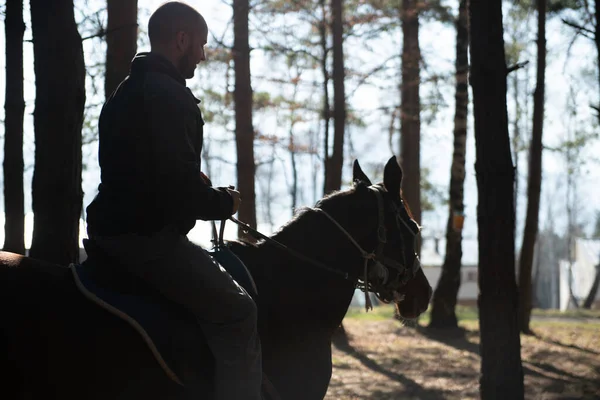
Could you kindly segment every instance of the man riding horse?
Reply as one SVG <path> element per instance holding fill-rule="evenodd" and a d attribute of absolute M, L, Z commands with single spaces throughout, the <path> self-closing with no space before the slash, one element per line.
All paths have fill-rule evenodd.
<path fill-rule="evenodd" d="M 205 20 L 195 9 L 181 2 L 168 2 L 157 9 L 150 18 L 148 28 L 151 52 L 139 54 L 133 59 L 129 75 L 110 96 L 102 110 L 99 123 L 99 158 L 101 177 L 98 194 L 86 210 L 89 240 L 86 244 L 90 258 L 109 260 L 157 290 L 168 299 L 179 304 L 196 316 L 215 359 L 215 399 L 260 399 L 262 374 L 260 341 L 257 332 L 257 308 L 250 296 L 200 247 L 189 241 L 186 236 L 198 220 L 224 220 L 237 212 L 240 202 L 240 193 L 228 188 L 214 188 L 200 170 L 204 123 L 197 100 L 186 86 L 186 80 L 193 77 L 197 65 L 206 59 L 204 47 L 207 42 L 208 28 Z"/>

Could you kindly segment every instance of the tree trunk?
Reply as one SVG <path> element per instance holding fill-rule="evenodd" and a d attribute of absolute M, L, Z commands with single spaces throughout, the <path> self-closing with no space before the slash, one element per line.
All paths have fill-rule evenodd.
<path fill-rule="evenodd" d="M 243 200 L 240 205 L 238 216 L 243 221 L 253 227 L 257 226 L 256 213 L 254 142 L 254 131 L 252 117 L 253 93 L 251 85 L 250 60 L 249 31 L 248 23 L 249 17 L 249 0 L 233 0 L 233 9 L 234 39 L 233 55 L 235 72 L 235 88 L 234 92 L 237 157 L 237 184 Z M 238 226 L 238 236 L 249 241 L 255 241 L 252 237 L 244 233 L 242 229 Z"/>
<path fill-rule="evenodd" d="M 4 160 L 3 164 L 4 170 L 5 232 L 4 250 L 25 255 L 24 232 L 24 187 L 23 178 L 24 170 L 23 147 L 23 121 L 25 105 L 23 83 L 23 39 L 25 28 L 23 17 L 23 0 L 7 0 L 5 11 L 5 35 L 6 57 L 5 127 Z"/>
<path fill-rule="evenodd" d="M 108 18 L 106 36 L 107 49 L 106 56 L 105 89 L 105 97 L 108 98 L 126 76 L 128 76 L 130 64 L 137 51 L 137 22 L 138 0 L 107 0 L 107 10 Z"/>
<path fill-rule="evenodd" d="M 421 57 L 419 43 L 419 19 L 418 0 L 402 0 L 401 17 L 403 36 L 402 63 L 401 112 L 401 162 L 404 172 L 402 186 L 403 195 L 417 223 L 421 224 L 420 173 L 420 98 L 419 94 L 420 84 L 420 63 Z"/>
<path fill-rule="evenodd" d="M 451 171 L 449 195 L 450 200 L 446 239 L 446 253 L 441 276 L 433 296 L 430 328 L 458 328 L 458 323 L 455 310 L 461 279 L 460 275 L 462 252 L 462 221 L 458 220 L 464 216 L 464 190 L 468 103 L 468 19 L 467 0 L 461 0 L 459 6 L 459 12 L 456 24 L 457 33 L 456 40 L 456 83 L 455 106 L 454 148 Z"/>
<path fill-rule="evenodd" d="M 334 136 L 333 149 L 331 157 L 327 156 L 328 160 L 328 167 L 326 170 L 324 194 L 341 189 L 343 162 L 344 140 L 346 113 L 344 56 L 343 51 L 343 4 L 342 0 L 331 0 L 332 18 L 333 58 L 333 79 L 334 101 Z"/>
<path fill-rule="evenodd" d="M 34 226 L 30 256 L 63 264 L 77 261 L 79 247 L 78 238 L 83 194 L 81 184 L 82 155 L 81 151 L 83 114 L 85 101 L 85 69 L 81 39 L 74 18 L 73 0 L 31 0 L 30 4 L 34 47 L 34 67 L 36 78 L 36 95 L 34 117 L 36 149 L 32 191 Z"/>
<path fill-rule="evenodd" d="M 532 304 L 532 270 L 536 238 L 538 233 L 540 200 L 542 176 L 542 142 L 545 93 L 546 43 L 545 31 L 546 19 L 546 0 L 537 0 L 538 19 L 537 60 L 537 80 L 534 95 L 534 103 L 532 137 L 529 152 L 528 197 L 527 212 L 519 263 L 519 289 L 520 293 L 519 312 L 519 325 L 522 333 L 531 334 L 530 319 Z"/>
<path fill-rule="evenodd" d="M 599 264 L 597 265 L 596 266 L 596 272 L 594 280 L 591 288 L 582 306 L 585 309 L 591 309 L 592 306 L 597 295 L 598 290 L 600 285 L 600 264 Z"/>
<path fill-rule="evenodd" d="M 594 32 L 594 39 L 597 50 L 597 63 L 598 83 L 600 88 L 600 28 L 597 26 L 600 21 L 600 0 L 595 0 L 594 25 L 596 28 Z M 599 101 L 597 113 L 597 117 L 600 123 L 600 103 Z"/>
<path fill-rule="evenodd" d="M 506 101 L 506 65 L 504 49 L 501 0 L 470 0 L 470 40 L 471 68 L 470 82 L 472 86 L 476 145 L 476 173 L 478 189 L 479 292 L 478 305 L 481 338 L 480 342 L 481 362 L 480 393 L 482 399 L 524 399 L 523 373 L 520 354 L 520 340 L 517 316 L 518 296 L 515 275 L 515 222 L 513 197 L 514 185 L 514 170 L 512 165 Z"/>
<path fill-rule="evenodd" d="M 328 35 L 327 22 L 327 10 L 325 0 L 319 0 L 319 5 L 321 9 L 322 19 L 319 23 L 318 30 L 319 30 L 320 44 L 322 53 L 322 57 L 320 61 L 321 72 L 323 76 L 323 115 L 322 115 L 324 126 L 324 182 L 323 187 L 324 193 L 327 193 L 327 185 L 330 167 L 329 148 L 329 133 L 331 116 L 331 112 L 329 94 L 329 85 L 330 77 L 327 63 L 329 51 L 327 39 Z"/>

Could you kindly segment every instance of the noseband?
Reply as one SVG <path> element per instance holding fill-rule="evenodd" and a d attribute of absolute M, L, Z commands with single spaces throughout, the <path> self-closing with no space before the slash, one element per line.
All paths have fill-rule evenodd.
<path fill-rule="evenodd" d="M 380 186 L 376 185 L 372 185 L 368 188 L 377 197 L 378 211 L 378 222 L 377 235 L 378 243 L 376 247 L 372 252 L 368 252 L 363 249 L 347 230 L 342 227 L 334 218 L 321 208 L 312 208 L 312 210 L 320 213 L 326 216 L 339 230 L 343 232 L 350 241 L 360 252 L 364 260 L 363 277 L 358 279 L 355 287 L 365 292 L 365 306 L 367 310 L 372 309 L 371 301 L 368 292 L 378 293 L 389 284 L 404 285 L 417 274 L 421 266 L 418 256 L 415 253 L 415 260 L 411 268 L 407 268 L 406 263 L 406 253 L 404 244 L 402 247 L 402 256 L 403 264 L 386 256 L 382 253 L 387 242 L 387 229 L 385 226 L 385 207 L 382 193 L 385 190 Z M 415 240 L 418 233 L 414 231 L 402 217 L 400 208 L 396 204 L 392 203 L 392 207 L 394 212 L 397 226 L 400 231 L 403 224 L 409 231 Z M 389 282 L 390 270 L 395 270 L 397 279 L 392 282 Z M 376 282 L 369 282 L 369 275 L 375 276 L 379 280 Z"/>

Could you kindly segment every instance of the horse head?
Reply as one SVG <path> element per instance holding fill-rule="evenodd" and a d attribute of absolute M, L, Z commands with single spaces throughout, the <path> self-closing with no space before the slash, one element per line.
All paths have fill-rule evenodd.
<path fill-rule="evenodd" d="M 431 287 L 421 268 L 417 252 L 417 240 L 420 228 L 413 218 L 401 195 L 402 169 L 393 156 L 385 166 L 383 183 L 373 185 L 356 160 L 354 164 L 353 177 L 356 192 L 367 192 L 377 199 L 378 226 L 367 229 L 370 239 L 364 248 L 374 249 L 366 263 L 365 271 L 358 276 L 358 285 L 363 289 L 375 293 L 380 300 L 386 303 L 395 302 L 399 316 L 405 319 L 414 319 L 427 309 L 432 293 Z M 376 220 L 370 217 L 370 221 Z M 375 229 L 376 235 L 372 234 Z"/>

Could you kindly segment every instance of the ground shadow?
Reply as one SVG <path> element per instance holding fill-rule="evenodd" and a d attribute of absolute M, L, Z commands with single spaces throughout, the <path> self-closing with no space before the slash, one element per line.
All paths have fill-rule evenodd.
<path fill-rule="evenodd" d="M 543 341 L 547 343 L 559 346 L 564 348 L 577 350 L 583 352 L 588 353 L 594 355 L 600 355 L 600 351 L 595 351 L 591 349 L 581 347 L 573 344 L 569 344 L 563 343 L 557 340 L 553 340 L 547 337 L 542 336 L 534 332 L 533 335 L 536 339 Z"/>
<path fill-rule="evenodd" d="M 436 400 L 446 399 L 441 392 L 435 390 L 427 389 L 408 377 L 386 368 L 375 361 L 352 346 L 349 340 L 347 332 L 346 334 L 334 335 L 333 342 L 334 346 L 339 350 L 354 358 L 368 368 L 377 373 L 384 375 L 390 379 L 401 383 L 405 387 L 401 394 L 414 396 L 419 399 Z"/>
<path fill-rule="evenodd" d="M 458 350 L 470 352 L 474 355 L 480 356 L 479 343 L 474 343 L 468 340 L 469 336 L 473 335 L 473 333 L 462 328 L 444 329 L 430 328 L 421 326 L 416 330 L 423 336 L 429 339 L 445 344 Z"/>

